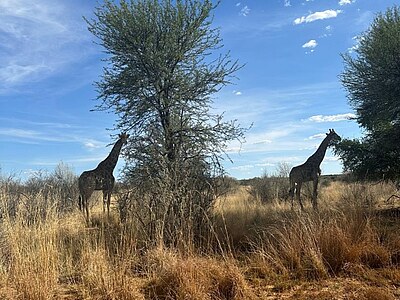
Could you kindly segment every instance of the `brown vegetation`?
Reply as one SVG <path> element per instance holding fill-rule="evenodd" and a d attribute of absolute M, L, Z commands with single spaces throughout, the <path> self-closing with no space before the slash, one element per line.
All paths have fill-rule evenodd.
<path fill-rule="evenodd" d="M 229 193 L 217 199 L 208 215 L 209 229 L 206 246 L 172 247 L 159 242 L 155 245 L 147 239 L 132 213 L 121 223 L 117 207 L 109 220 L 102 215 L 101 206 L 93 208 L 92 227 L 88 228 L 83 215 L 66 202 L 68 198 L 54 185 L 49 189 L 46 185 L 30 190 L 11 179 L 2 179 L 0 189 L 0 299 L 282 299 L 395 299 L 400 297 L 400 222 L 396 210 L 400 203 L 385 201 L 397 191 L 391 183 L 344 183 L 339 181 L 325 184 L 320 193 L 320 211 L 314 213 L 309 202 L 304 213 L 290 209 L 290 204 L 281 199 L 271 199 L 266 203 L 259 200 L 251 191 L 252 187 L 235 185 Z M 62 197 L 66 209 L 60 209 L 59 201 Z M 69 200 L 75 202 L 75 194 Z M 121 191 L 121 198 L 126 197 Z"/>

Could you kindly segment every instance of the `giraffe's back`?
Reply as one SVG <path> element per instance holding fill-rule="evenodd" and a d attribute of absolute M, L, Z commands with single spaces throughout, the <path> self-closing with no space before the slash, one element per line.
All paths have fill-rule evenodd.
<path fill-rule="evenodd" d="M 79 187 L 80 191 L 91 190 L 91 191 L 98 190 L 111 190 L 113 187 L 115 180 L 114 176 L 101 169 L 93 169 L 95 170 L 85 171 L 80 175 L 78 182 Z"/>
<path fill-rule="evenodd" d="M 310 164 L 304 164 L 297 166 L 293 167 L 291 171 L 290 172 L 289 177 L 292 182 L 303 182 L 312 181 L 319 173 L 319 168 L 318 166 L 314 166 Z"/>

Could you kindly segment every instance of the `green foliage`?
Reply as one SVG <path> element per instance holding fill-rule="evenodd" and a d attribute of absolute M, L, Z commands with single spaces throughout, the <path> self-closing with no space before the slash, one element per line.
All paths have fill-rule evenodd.
<path fill-rule="evenodd" d="M 390 8 L 383 14 L 378 14 L 368 30 L 359 39 L 359 46 L 355 51 L 355 58 L 350 54 L 343 55 L 345 68 L 340 78 L 348 93 L 349 102 L 356 112 L 356 120 L 366 131 L 366 136 L 360 140 L 344 140 L 336 146 L 336 151 L 343 161 L 345 169 L 353 172 L 360 177 L 378 177 L 395 178 L 400 174 L 400 152 L 398 147 L 400 132 L 400 46 L 400 8 L 396 6 Z"/>
<path fill-rule="evenodd" d="M 400 150 L 398 146 L 400 141 L 398 132 L 388 131 L 368 135 L 361 140 L 357 139 L 352 140 L 344 139 L 335 146 L 335 153 L 340 157 L 343 162 L 344 168 L 345 171 L 352 172 L 358 179 L 397 179 L 400 173 Z"/>
<path fill-rule="evenodd" d="M 179 160 L 196 160 L 195 165 L 207 161 L 218 162 L 218 155 L 225 149 L 227 141 L 243 137 L 243 130 L 237 126 L 235 122 L 224 122 L 221 115 L 210 114 L 211 95 L 227 84 L 235 71 L 240 67 L 236 61 L 231 61 L 229 54 L 218 53 L 221 43 L 218 30 L 211 28 L 211 13 L 214 7 L 210 1 L 160 1 L 138 0 L 136 1 L 121 1 L 119 5 L 109 1 L 95 11 L 96 20 L 88 21 L 89 29 L 99 40 L 108 55 L 109 66 L 105 68 L 102 81 L 98 82 L 99 98 L 103 102 L 96 108 L 114 111 L 119 117 L 115 128 L 131 131 L 131 136 L 126 157 L 135 164 L 135 168 L 150 168 L 156 173 L 165 166 L 171 168 Z"/>
<path fill-rule="evenodd" d="M 221 52 L 222 45 L 218 29 L 212 27 L 212 12 L 215 7 L 211 1 L 187 0 L 172 1 L 168 0 L 122 0 L 117 4 L 111 1 L 107 1 L 95 10 L 95 18 L 87 21 L 89 30 L 98 38 L 100 43 L 106 50 L 108 65 L 104 70 L 102 80 L 96 83 L 101 103 L 96 109 L 113 111 L 118 117 L 115 129 L 130 132 L 130 138 L 124 152 L 127 162 L 125 170 L 126 179 L 137 187 L 147 197 L 152 225 L 160 218 L 172 219 L 173 228 L 181 227 L 182 219 L 188 220 L 193 218 L 192 212 L 198 212 L 198 216 L 203 216 L 213 198 L 213 178 L 224 174 L 220 161 L 225 158 L 225 150 L 229 141 L 243 138 L 244 130 L 234 121 L 224 121 L 222 115 L 211 113 L 212 95 L 229 83 L 240 66 L 237 61 L 231 61 L 230 54 Z M 168 228 L 169 236 L 176 236 L 174 230 Z"/>

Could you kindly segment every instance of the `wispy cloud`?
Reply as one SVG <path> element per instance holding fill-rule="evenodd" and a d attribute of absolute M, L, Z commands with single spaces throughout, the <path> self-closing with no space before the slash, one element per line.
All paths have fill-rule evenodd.
<path fill-rule="evenodd" d="M 302 130 L 302 125 L 295 124 L 289 123 L 282 123 L 279 128 L 274 128 L 260 132 L 256 133 L 250 131 L 246 136 L 246 141 L 243 145 L 236 141 L 232 141 L 229 146 L 229 150 L 227 152 L 230 154 L 238 154 L 239 152 L 243 154 L 271 151 L 280 151 L 288 149 L 301 149 L 307 147 L 307 143 L 303 141 L 293 141 L 291 137 L 298 132 Z"/>
<path fill-rule="evenodd" d="M 33 121 L 26 119 L 10 118 L 4 117 L 0 117 L 0 121 L 3 121 L 9 124 L 17 124 L 32 128 L 33 127 L 39 127 L 43 128 L 43 126 L 51 128 L 64 128 L 62 129 L 69 128 L 81 128 L 81 126 L 71 124 L 67 123 L 55 122 L 43 122 Z"/>
<path fill-rule="evenodd" d="M 304 23 L 308 23 L 313 22 L 318 20 L 322 20 L 332 18 L 334 18 L 338 16 L 338 14 L 342 12 L 341 10 L 324 10 L 326 11 L 317 12 L 309 14 L 310 15 L 300 17 L 295 19 L 293 23 L 296 25 Z"/>
<path fill-rule="evenodd" d="M 12 138 L 21 143 L 29 143 L 52 142 L 73 142 L 78 140 L 78 138 L 73 136 L 65 135 L 60 135 L 52 134 L 41 131 L 31 129 L 11 128 L 0 128 L 0 136 Z"/>
<path fill-rule="evenodd" d="M 30 122 L 32 124 L 42 124 L 42 129 L 31 129 L 11 127 L 5 128 L 6 127 L 0 128 L 0 140 L 8 139 L 12 139 L 14 142 L 18 142 L 24 144 L 39 144 L 44 142 L 61 143 L 78 143 L 82 145 L 88 150 L 91 151 L 95 149 L 105 148 L 107 143 L 99 141 L 94 139 L 90 139 L 76 132 L 70 131 L 74 128 L 69 128 L 69 133 L 60 132 L 59 129 L 65 129 L 65 127 L 59 127 L 62 126 L 66 126 L 67 124 L 46 123 L 42 123 Z M 58 128 L 53 126 L 52 124 L 59 126 Z M 53 131 L 53 128 L 58 129 Z M 32 128 L 35 126 L 31 126 Z"/>
<path fill-rule="evenodd" d="M 76 165 L 84 163 L 93 163 L 102 161 L 105 158 L 104 155 L 97 155 L 96 153 L 96 155 L 84 157 L 75 157 L 64 159 L 63 158 L 62 162 L 73 165 Z M 52 159 L 38 158 L 39 159 L 35 159 L 30 162 L 33 166 L 54 166 L 58 165 L 61 161 L 56 159 Z"/>
<path fill-rule="evenodd" d="M 27 139 L 32 140 L 32 139 L 39 140 L 44 140 L 44 139 L 39 132 L 33 130 L 14 128 L 0 128 L 0 136 L 4 136 L 11 137 L 19 139 L 23 139 L 20 141 L 22 142 Z"/>
<path fill-rule="evenodd" d="M 101 142 L 93 139 L 86 139 L 88 140 L 83 140 L 83 144 L 87 149 L 92 150 L 96 149 L 103 148 L 105 147 L 104 143 Z"/>
<path fill-rule="evenodd" d="M 326 137 L 326 134 L 324 133 L 319 133 L 314 135 L 313 135 L 307 138 L 306 140 L 308 140 L 321 139 Z"/>
<path fill-rule="evenodd" d="M 223 113 L 227 119 L 237 119 L 240 124 L 246 127 L 252 124 L 264 124 L 268 124 L 268 128 L 277 127 L 279 132 L 282 132 L 283 126 L 281 126 L 282 122 L 295 119 L 303 119 L 314 113 L 305 116 L 303 109 L 310 107 L 310 103 L 322 98 L 330 95 L 335 89 L 340 88 L 340 84 L 336 81 L 319 83 L 308 85 L 291 86 L 286 88 L 272 89 L 263 87 L 258 89 L 248 89 L 239 96 L 235 97 L 233 91 L 227 91 L 220 94 L 219 101 L 215 102 L 214 106 L 216 113 Z M 297 106 L 300 109 L 292 109 Z M 267 139 L 272 139 L 268 136 Z"/>
<path fill-rule="evenodd" d="M 251 170 L 256 166 L 248 164 L 247 165 L 243 165 L 231 167 L 230 170 L 238 171 L 243 172 L 247 172 Z"/>
<path fill-rule="evenodd" d="M 239 14 L 242 16 L 246 17 L 247 16 L 250 14 L 250 9 L 247 5 L 245 6 L 241 9 Z"/>
<path fill-rule="evenodd" d="M 326 38 L 330 36 L 332 36 L 333 28 L 333 26 L 331 25 L 329 25 L 325 27 L 325 31 L 327 31 L 318 37 L 320 38 Z"/>
<path fill-rule="evenodd" d="M 284 0 L 284 6 L 286 7 L 290 7 L 291 5 L 290 0 Z"/>
<path fill-rule="evenodd" d="M 14 61 L 15 62 L 10 62 L 10 64 L 4 67 L 0 68 L 0 81 L 7 84 L 13 84 L 22 81 L 27 78 L 32 77 L 40 73 L 45 73 L 51 71 L 50 67 L 43 64 L 36 64 L 32 63 L 28 65 L 18 65 L 18 62 Z"/>
<path fill-rule="evenodd" d="M 25 157 L 19 158 L 32 166 L 48 167 L 57 165 L 61 161 L 75 165 L 82 165 L 87 163 L 98 162 L 105 158 L 108 151 L 107 142 L 87 137 L 86 134 L 81 132 L 81 128 L 68 128 L 62 127 L 68 124 L 46 123 L 38 123 L 30 121 L 32 129 L 25 128 L 9 127 L 8 128 L 0 127 L 0 143 L 7 143 L 11 142 L 15 144 L 38 145 L 42 147 L 47 147 L 44 145 L 57 145 L 59 151 L 55 154 L 49 155 L 43 151 L 43 154 L 37 153 L 31 157 Z M 83 149 L 86 151 L 78 150 L 84 154 L 75 157 L 68 149 L 69 145 L 75 145 L 76 149 Z M 37 124 L 43 124 L 39 127 L 35 128 Z M 108 140 L 105 136 L 104 140 Z M 54 127 L 54 125 L 59 127 Z"/>
<path fill-rule="evenodd" d="M 320 123 L 327 122 L 336 122 L 341 121 L 354 119 L 356 117 L 355 114 L 351 113 L 346 113 L 346 114 L 326 115 L 315 115 L 308 118 L 308 121 Z"/>
<path fill-rule="evenodd" d="M 90 37 L 84 28 L 83 20 L 74 15 L 72 9 L 67 6 L 69 4 L 61 5 L 61 1 L 39 0 L 35 1 L 25 0 L 2 0 L 0 6 L 0 90 L 25 82 L 33 82 L 39 80 L 59 71 L 70 64 L 73 60 L 78 60 L 85 55 L 86 51 L 82 51 L 82 41 L 86 40 L 89 48 Z"/>

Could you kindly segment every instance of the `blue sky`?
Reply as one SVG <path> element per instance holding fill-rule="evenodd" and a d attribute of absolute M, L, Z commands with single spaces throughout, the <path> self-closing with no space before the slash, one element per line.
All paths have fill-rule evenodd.
<path fill-rule="evenodd" d="M 330 127 L 345 138 L 359 137 L 362 133 L 356 122 L 349 120 L 353 113 L 347 102 L 346 93 L 337 78 L 344 68 L 340 53 L 352 52 L 357 45 L 356 36 L 366 30 L 377 13 L 399 2 L 386 0 L 269 0 L 238 1 L 223 0 L 215 12 L 214 25 L 220 27 L 225 50 L 245 65 L 237 74 L 238 79 L 215 95 L 213 109 L 217 112 L 224 112 L 226 119 L 236 119 L 244 128 L 253 125 L 246 135 L 246 143 L 241 145 L 235 142 L 229 145 L 228 152 L 233 162 L 226 160 L 224 165 L 230 175 L 240 179 L 275 173 L 278 163 L 286 163 L 293 166 L 303 162 L 314 152 Z M 97 2 L 76 0 L 0 0 L 0 162 L 1 174 L 27 178 L 39 170 L 52 172 L 61 161 L 66 164 L 77 174 L 94 167 L 108 155 L 113 141 L 110 136 L 116 118 L 112 113 L 90 111 L 97 104 L 94 83 L 102 74 L 102 49 L 93 42 L 94 38 L 88 31 L 82 16 L 91 17 Z M 341 173 L 341 163 L 329 150 L 321 166 L 323 174 Z M 122 168 L 122 159 L 116 168 Z"/>

